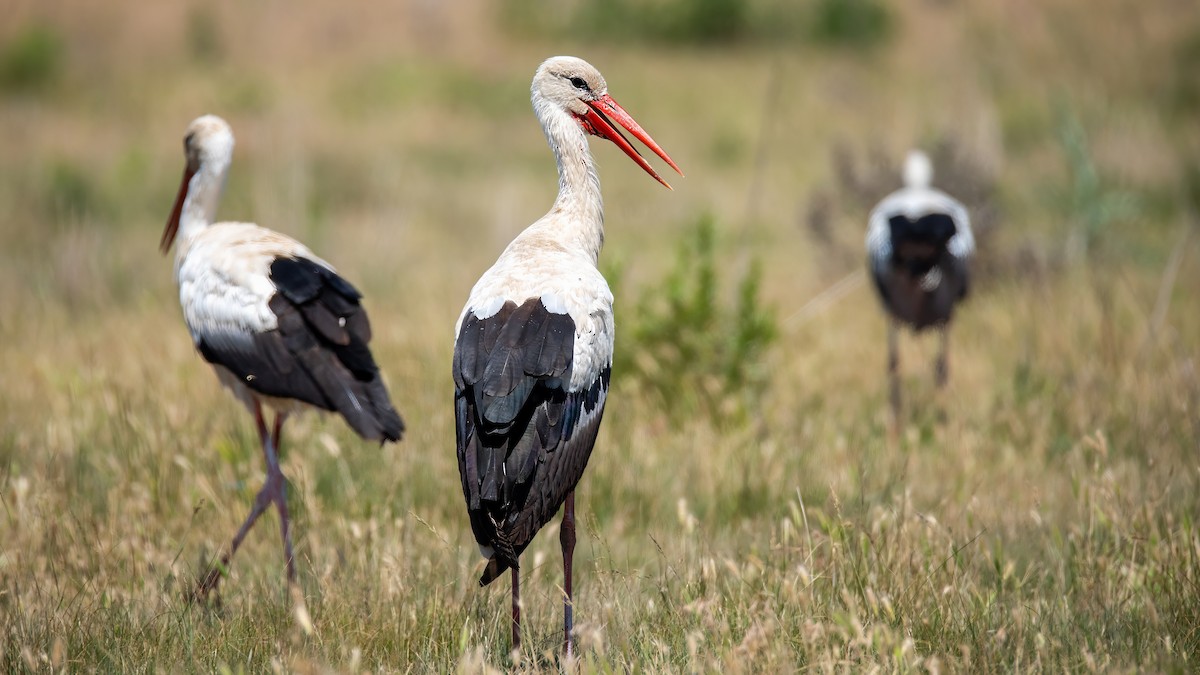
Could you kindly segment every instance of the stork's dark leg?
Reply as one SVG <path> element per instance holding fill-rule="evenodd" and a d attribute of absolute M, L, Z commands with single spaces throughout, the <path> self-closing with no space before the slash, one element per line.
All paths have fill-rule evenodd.
<path fill-rule="evenodd" d="M 894 320 L 890 320 L 888 324 L 888 368 L 890 395 L 890 401 L 894 422 L 898 425 L 900 420 L 901 410 L 898 343 L 898 323 Z"/>
<path fill-rule="evenodd" d="M 574 655 L 573 650 L 572 632 L 573 624 L 573 596 L 572 591 L 573 553 L 576 541 L 576 531 L 574 507 L 574 495 L 573 491 L 567 495 L 564 505 L 564 513 L 560 533 L 560 541 L 562 548 L 564 567 L 564 649 L 568 659 Z"/>
<path fill-rule="evenodd" d="M 274 502 L 280 512 L 289 584 L 295 580 L 294 564 L 286 505 L 285 482 L 278 463 L 275 449 L 281 436 L 281 427 L 287 415 L 281 413 L 276 417 L 273 434 L 269 434 L 260 403 L 255 401 L 255 420 L 267 468 L 266 482 L 257 494 L 251 511 L 235 535 L 227 552 L 222 554 L 220 564 L 209 569 L 191 596 L 191 600 L 203 600 L 211 592 L 216 590 L 223 575 L 229 567 L 232 558 L 253 526 L 269 504 Z"/>
<path fill-rule="evenodd" d="M 283 424 L 287 417 L 287 413 L 278 413 L 275 420 L 272 437 L 272 443 L 277 453 L 281 453 L 281 433 Z"/>
<path fill-rule="evenodd" d="M 278 413 L 276 417 L 272 437 L 269 445 L 264 444 L 264 454 L 267 458 L 268 468 L 268 485 L 274 484 L 272 496 L 277 508 L 280 519 L 281 535 L 285 552 L 287 579 L 289 584 L 294 583 L 296 578 L 289 515 L 286 502 L 286 483 L 279 465 L 278 455 L 282 426 L 287 417 L 286 413 Z"/>
<path fill-rule="evenodd" d="M 273 475 L 278 472 L 278 466 L 274 459 L 274 452 L 268 450 L 272 440 L 268 433 L 260 404 L 256 400 L 255 407 L 256 424 L 264 454 L 268 463 L 267 481 L 257 494 L 251 511 L 235 535 L 227 552 L 222 554 L 220 565 L 212 566 L 199 583 L 191 596 L 191 600 L 204 600 L 210 592 L 216 590 L 223 575 L 227 570 L 233 556 L 254 524 L 273 500 Z M 276 418 L 275 437 L 278 438 L 282 421 L 282 416 Z M 282 490 L 282 474 L 278 481 Z M 291 563 L 289 550 L 289 569 Z"/>
<path fill-rule="evenodd" d="M 512 593 L 512 649 L 515 651 L 520 649 L 521 642 L 520 635 L 520 589 L 519 568 L 516 564 L 511 567 Z"/>
<path fill-rule="evenodd" d="M 944 388 L 948 379 L 948 345 L 949 323 L 939 326 L 940 342 L 940 347 L 935 366 L 935 381 L 938 388 Z"/>

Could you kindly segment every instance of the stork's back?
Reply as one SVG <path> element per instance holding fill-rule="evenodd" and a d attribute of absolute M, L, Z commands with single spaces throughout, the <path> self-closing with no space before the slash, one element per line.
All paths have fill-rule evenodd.
<path fill-rule="evenodd" d="M 867 238 L 867 246 L 871 272 L 885 309 L 896 319 L 918 330 L 949 322 L 955 305 L 966 295 L 969 283 L 968 262 L 973 249 L 973 239 L 966 210 L 961 204 L 944 193 L 928 187 L 906 187 L 886 197 L 872 213 Z"/>

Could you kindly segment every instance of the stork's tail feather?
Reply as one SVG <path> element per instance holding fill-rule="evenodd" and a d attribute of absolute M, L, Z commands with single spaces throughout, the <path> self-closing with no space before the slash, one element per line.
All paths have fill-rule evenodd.
<path fill-rule="evenodd" d="M 494 556 L 489 559 L 479 580 L 479 586 L 487 586 L 498 578 L 512 566 L 509 563 L 501 560 L 498 556 Z"/>
<path fill-rule="evenodd" d="M 404 421 L 391 403 L 388 393 L 377 373 L 371 382 L 348 382 L 348 377 L 342 379 L 343 394 L 333 402 L 337 410 L 356 433 L 370 441 L 399 441 L 404 434 Z"/>
<path fill-rule="evenodd" d="M 370 399 L 374 420 L 379 428 L 382 441 L 391 441 L 395 442 L 401 440 L 406 427 L 402 418 L 391 402 L 386 389 L 377 376 L 375 380 L 368 386 L 367 392 Z"/>
<path fill-rule="evenodd" d="M 508 533 L 498 527 L 491 538 L 491 547 L 494 551 L 479 580 L 482 587 L 489 584 L 510 568 L 519 568 L 518 558 L 519 553 L 513 545 Z"/>

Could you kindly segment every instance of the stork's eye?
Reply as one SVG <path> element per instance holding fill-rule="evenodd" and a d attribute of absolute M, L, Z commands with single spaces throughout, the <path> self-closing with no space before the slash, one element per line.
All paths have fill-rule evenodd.
<path fill-rule="evenodd" d="M 578 89 L 585 90 L 589 90 L 588 83 L 582 78 L 577 76 L 570 78 L 571 84 Z"/>

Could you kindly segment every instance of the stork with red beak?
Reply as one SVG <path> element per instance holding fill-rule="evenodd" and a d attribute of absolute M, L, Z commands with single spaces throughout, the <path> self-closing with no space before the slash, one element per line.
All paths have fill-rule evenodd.
<path fill-rule="evenodd" d="M 310 407 L 339 413 L 354 431 L 368 441 L 399 441 L 404 428 L 368 346 L 372 332 L 358 291 L 304 245 L 288 237 L 250 223 L 213 221 L 232 156 L 234 137 L 227 122 L 211 114 L 192 121 L 184 141 L 186 164 L 183 181 L 160 243 L 164 255 L 176 241 L 175 270 L 184 318 L 195 346 L 223 383 L 253 413 L 267 468 L 266 483 L 255 498 L 253 508 L 220 561 L 201 580 L 192 598 L 203 598 L 216 587 L 245 536 L 270 503 L 279 513 L 288 583 L 296 580 L 284 478 L 278 462 L 282 426 L 289 415 Z M 275 409 L 274 428 L 268 429 L 263 407 Z"/>
<path fill-rule="evenodd" d="M 682 175 L 677 165 L 610 95 L 603 76 L 590 64 L 573 56 L 550 57 L 537 69 L 531 87 L 532 105 L 557 162 L 560 191 L 549 212 L 515 238 L 473 288 L 457 325 L 453 366 L 458 464 L 472 530 L 487 563 L 479 583 L 485 586 L 511 569 L 513 647 L 520 647 L 519 557 L 539 530 L 563 507 L 560 535 L 564 568 L 564 649 L 572 655 L 572 560 L 575 541 L 574 492 L 591 454 L 603 412 L 610 378 L 614 342 L 613 295 L 596 265 L 604 238 L 600 183 L 586 137 L 593 134 L 612 141 L 658 182 L 670 187 L 613 124 L 621 126 Z"/>

